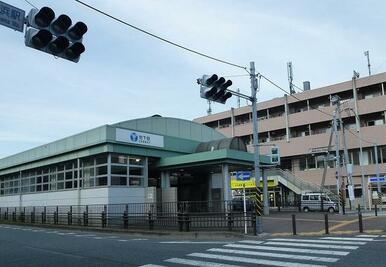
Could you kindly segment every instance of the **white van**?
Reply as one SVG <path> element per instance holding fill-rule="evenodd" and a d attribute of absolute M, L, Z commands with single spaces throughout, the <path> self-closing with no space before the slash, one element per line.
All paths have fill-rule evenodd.
<path fill-rule="evenodd" d="M 322 193 L 315 192 L 312 192 L 308 193 L 303 193 L 301 196 L 301 207 L 302 211 L 306 212 L 311 211 L 322 211 L 322 201 L 323 203 L 323 211 L 327 211 L 331 213 L 337 211 L 338 207 L 337 203 L 333 202 L 326 194 Z"/>

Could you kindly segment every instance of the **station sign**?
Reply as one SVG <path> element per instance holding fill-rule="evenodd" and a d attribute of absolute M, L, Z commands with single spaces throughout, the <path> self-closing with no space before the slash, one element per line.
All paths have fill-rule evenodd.
<path fill-rule="evenodd" d="M 25 18 L 25 11 L 23 10 L 8 4 L 0 1 L 0 24 L 7 27 L 17 31 L 23 32 L 24 30 Z"/>
<path fill-rule="evenodd" d="M 386 182 L 386 177 L 369 177 L 368 179 L 368 183 L 373 183 L 382 182 L 382 183 Z"/>
<path fill-rule="evenodd" d="M 116 141 L 123 142 L 140 145 L 158 147 L 164 147 L 164 136 L 151 134 L 137 131 L 130 130 L 118 128 L 116 130 Z"/>

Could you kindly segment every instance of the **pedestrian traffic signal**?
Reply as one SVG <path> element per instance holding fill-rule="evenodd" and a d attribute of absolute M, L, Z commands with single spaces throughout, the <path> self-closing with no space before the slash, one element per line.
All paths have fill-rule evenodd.
<path fill-rule="evenodd" d="M 271 163 L 271 164 L 276 165 L 280 165 L 280 156 L 279 147 L 275 146 L 271 147 L 270 159 Z"/>
<path fill-rule="evenodd" d="M 225 80 L 225 78 L 221 77 L 220 78 L 215 74 L 211 75 L 213 76 L 205 75 L 204 74 L 202 78 L 197 80 L 198 84 L 200 84 L 200 93 L 201 97 L 206 99 L 224 104 L 225 104 L 226 100 L 232 96 L 231 92 L 227 91 L 227 88 L 232 85 L 232 81 L 230 80 Z"/>
<path fill-rule="evenodd" d="M 27 16 L 27 29 L 25 35 L 25 45 L 45 52 L 74 62 L 78 62 L 81 54 L 86 50 L 82 42 L 83 35 L 87 32 L 87 27 L 85 23 L 81 22 L 77 22 L 72 26 L 72 21 L 69 16 L 62 14 L 55 19 L 55 13 L 50 7 L 44 7 L 40 9 L 32 9 Z"/>

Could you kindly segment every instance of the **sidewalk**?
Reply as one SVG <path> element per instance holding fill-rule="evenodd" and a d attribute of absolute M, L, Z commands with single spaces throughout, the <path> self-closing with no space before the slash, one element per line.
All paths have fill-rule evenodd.
<path fill-rule="evenodd" d="M 292 213 L 294 214 L 296 219 L 296 225 L 297 235 L 325 235 L 325 213 L 317 212 L 302 213 L 300 212 L 273 212 L 268 216 L 262 216 L 263 227 L 263 231 L 274 236 L 280 236 L 293 235 Z M 358 213 L 350 211 L 344 215 L 334 213 L 332 214 L 328 213 L 329 234 L 354 234 L 359 233 L 359 228 Z M 379 212 L 377 217 L 374 215 L 374 211 L 369 211 L 362 214 L 363 232 L 368 233 L 381 233 L 386 232 L 386 211 Z"/>

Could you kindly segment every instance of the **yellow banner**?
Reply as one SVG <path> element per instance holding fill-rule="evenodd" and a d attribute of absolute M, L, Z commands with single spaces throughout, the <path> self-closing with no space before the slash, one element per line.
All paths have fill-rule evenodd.
<path fill-rule="evenodd" d="M 256 187 L 256 183 L 254 178 L 250 178 L 252 179 L 244 181 L 233 179 L 231 179 L 231 189 L 243 189 L 245 184 L 245 188 L 254 188 Z M 278 184 L 277 180 L 273 179 L 272 180 L 268 180 L 268 187 L 274 187 L 278 185 Z M 261 179 L 260 183 L 260 187 L 263 187 L 263 182 Z M 236 177 L 231 177 L 234 178 Z"/>

